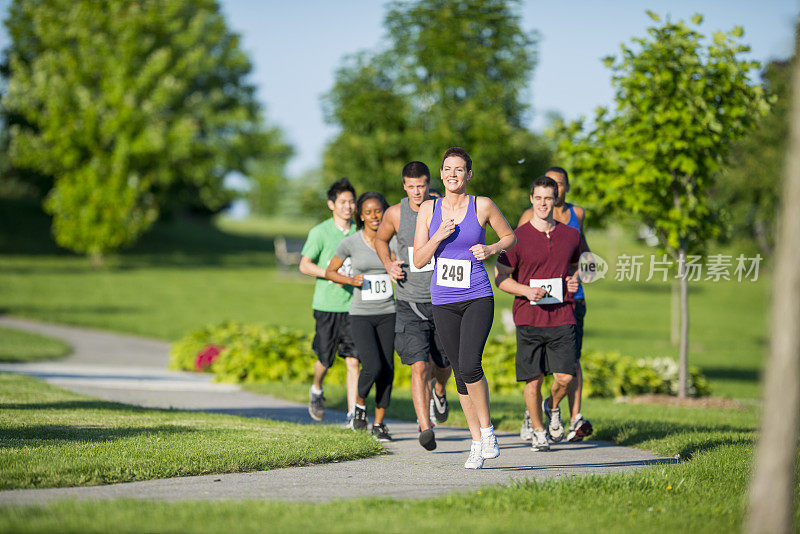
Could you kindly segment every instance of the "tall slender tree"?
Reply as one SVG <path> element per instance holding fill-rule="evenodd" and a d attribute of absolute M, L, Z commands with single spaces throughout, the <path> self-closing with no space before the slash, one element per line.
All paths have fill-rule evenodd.
<path fill-rule="evenodd" d="M 753 83 L 751 74 L 759 64 L 739 58 L 750 49 L 739 41 L 744 32 L 738 27 L 728 33 L 716 32 L 707 45 L 703 35 L 683 22 L 662 22 L 656 14 L 647 12 L 657 24 L 648 29 L 648 37 L 633 39 L 633 46 L 622 45 L 621 58 L 606 57 L 605 62 L 613 71 L 612 83 L 616 90 L 614 110 L 598 109 L 592 129 L 585 130 L 579 121 L 563 127 L 559 151 L 566 166 L 581 177 L 582 191 L 590 206 L 636 218 L 656 231 L 661 246 L 671 255 L 679 269 L 681 313 L 680 344 L 680 396 L 687 396 L 689 333 L 687 255 L 702 253 L 708 239 L 719 233 L 719 220 L 708 194 L 733 143 L 753 128 L 758 116 L 767 112 L 768 106 L 761 87 Z M 696 15 L 691 21 L 698 26 L 702 23 L 702 15 Z"/>

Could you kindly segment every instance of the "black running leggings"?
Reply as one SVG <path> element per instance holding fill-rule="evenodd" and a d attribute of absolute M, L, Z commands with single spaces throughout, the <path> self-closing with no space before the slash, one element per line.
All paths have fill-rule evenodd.
<path fill-rule="evenodd" d="M 466 383 L 476 383 L 485 376 L 481 365 L 482 353 L 493 322 L 494 310 L 494 297 L 483 297 L 460 302 L 433 306 L 433 315 L 437 333 L 438 334 L 446 355 L 452 366 L 458 393 L 464 395 L 468 394 Z"/>
<path fill-rule="evenodd" d="M 358 379 L 358 393 L 361 398 L 366 399 L 373 385 L 375 385 L 376 403 L 376 408 L 385 408 L 389 406 L 394 375 L 394 353 L 395 319 L 396 313 L 379 315 L 350 315 L 350 328 L 352 340 L 362 367 Z"/>

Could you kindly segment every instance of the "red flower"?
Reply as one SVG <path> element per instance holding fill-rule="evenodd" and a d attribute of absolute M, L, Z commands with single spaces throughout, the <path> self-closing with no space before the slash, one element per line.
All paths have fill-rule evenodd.
<path fill-rule="evenodd" d="M 220 345 L 207 344 L 197 355 L 195 361 L 196 370 L 201 372 L 206 370 L 214 361 L 225 347 Z"/>

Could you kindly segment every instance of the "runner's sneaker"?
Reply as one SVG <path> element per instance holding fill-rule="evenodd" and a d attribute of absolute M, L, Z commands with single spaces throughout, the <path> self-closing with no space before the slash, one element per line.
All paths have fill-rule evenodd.
<path fill-rule="evenodd" d="M 322 393 L 316 394 L 312 391 L 310 391 L 310 399 L 308 411 L 310 416 L 317 421 L 323 421 L 325 413 L 324 404 L 325 399 Z"/>
<path fill-rule="evenodd" d="M 432 379 L 430 384 L 431 388 L 431 419 L 435 418 L 437 423 L 444 423 L 448 419 L 449 413 L 449 406 L 446 395 L 440 396 L 437 394 L 435 388 L 436 380 Z"/>
<path fill-rule="evenodd" d="M 535 452 L 546 452 L 550 450 L 550 446 L 547 437 L 547 433 L 544 428 L 539 428 L 541 429 L 532 432 L 532 440 L 531 449 Z"/>
<path fill-rule="evenodd" d="M 480 441 L 481 447 L 481 454 L 484 459 L 493 459 L 498 457 L 500 453 L 498 443 L 495 435 L 492 430 L 492 433 L 486 436 L 482 436 Z"/>
<path fill-rule="evenodd" d="M 572 442 L 578 442 L 582 441 L 584 437 L 590 436 L 593 432 L 593 428 L 590 421 L 586 420 L 579 412 L 570 424 L 567 436 L 567 441 Z"/>
<path fill-rule="evenodd" d="M 429 451 L 435 450 L 437 446 L 436 444 L 434 431 L 431 429 L 426 429 L 419 434 L 419 442 L 422 447 Z"/>
<path fill-rule="evenodd" d="M 520 438 L 524 441 L 531 441 L 533 437 L 533 432 L 534 432 L 531 421 L 529 411 L 525 410 L 524 417 L 520 433 Z"/>
<path fill-rule="evenodd" d="M 551 408 L 552 397 L 549 397 L 544 400 L 542 406 L 547 422 L 546 421 L 548 435 L 550 440 L 557 443 L 564 439 L 564 430 L 560 415 L 560 408 Z"/>
<path fill-rule="evenodd" d="M 346 416 L 346 420 L 342 428 L 354 430 L 353 421 L 354 423 L 354 416 L 353 412 L 348 412 Z"/>
<path fill-rule="evenodd" d="M 471 449 L 467 460 L 464 465 L 465 469 L 482 469 L 484 462 L 484 458 L 482 455 L 482 449 L 481 442 L 472 442 Z"/>
<path fill-rule="evenodd" d="M 366 430 L 367 426 L 367 415 L 366 410 L 362 409 L 357 406 L 354 407 L 353 426 L 353 430 Z"/>
<path fill-rule="evenodd" d="M 374 424 L 372 428 L 372 434 L 373 438 L 383 442 L 391 441 L 391 437 L 386 426 L 382 424 Z"/>

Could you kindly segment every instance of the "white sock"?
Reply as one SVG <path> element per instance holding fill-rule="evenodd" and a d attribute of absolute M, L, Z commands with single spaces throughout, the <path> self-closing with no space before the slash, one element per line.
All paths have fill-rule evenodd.
<path fill-rule="evenodd" d="M 323 390 L 322 389 L 318 389 L 312 384 L 310 389 L 311 393 L 318 396 L 323 394 Z"/>
<path fill-rule="evenodd" d="M 366 406 L 364 405 L 360 405 L 356 403 L 355 406 L 355 407 L 360 409 L 366 411 Z"/>
<path fill-rule="evenodd" d="M 480 447 L 481 446 L 481 442 L 479 441 L 472 441 L 472 448 Z"/>
<path fill-rule="evenodd" d="M 481 437 L 487 437 L 493 435 L 493 431 L 494 429 L 493 425 L 487 428 L 482 428 L 480 429 L 481 433 Z"/>

